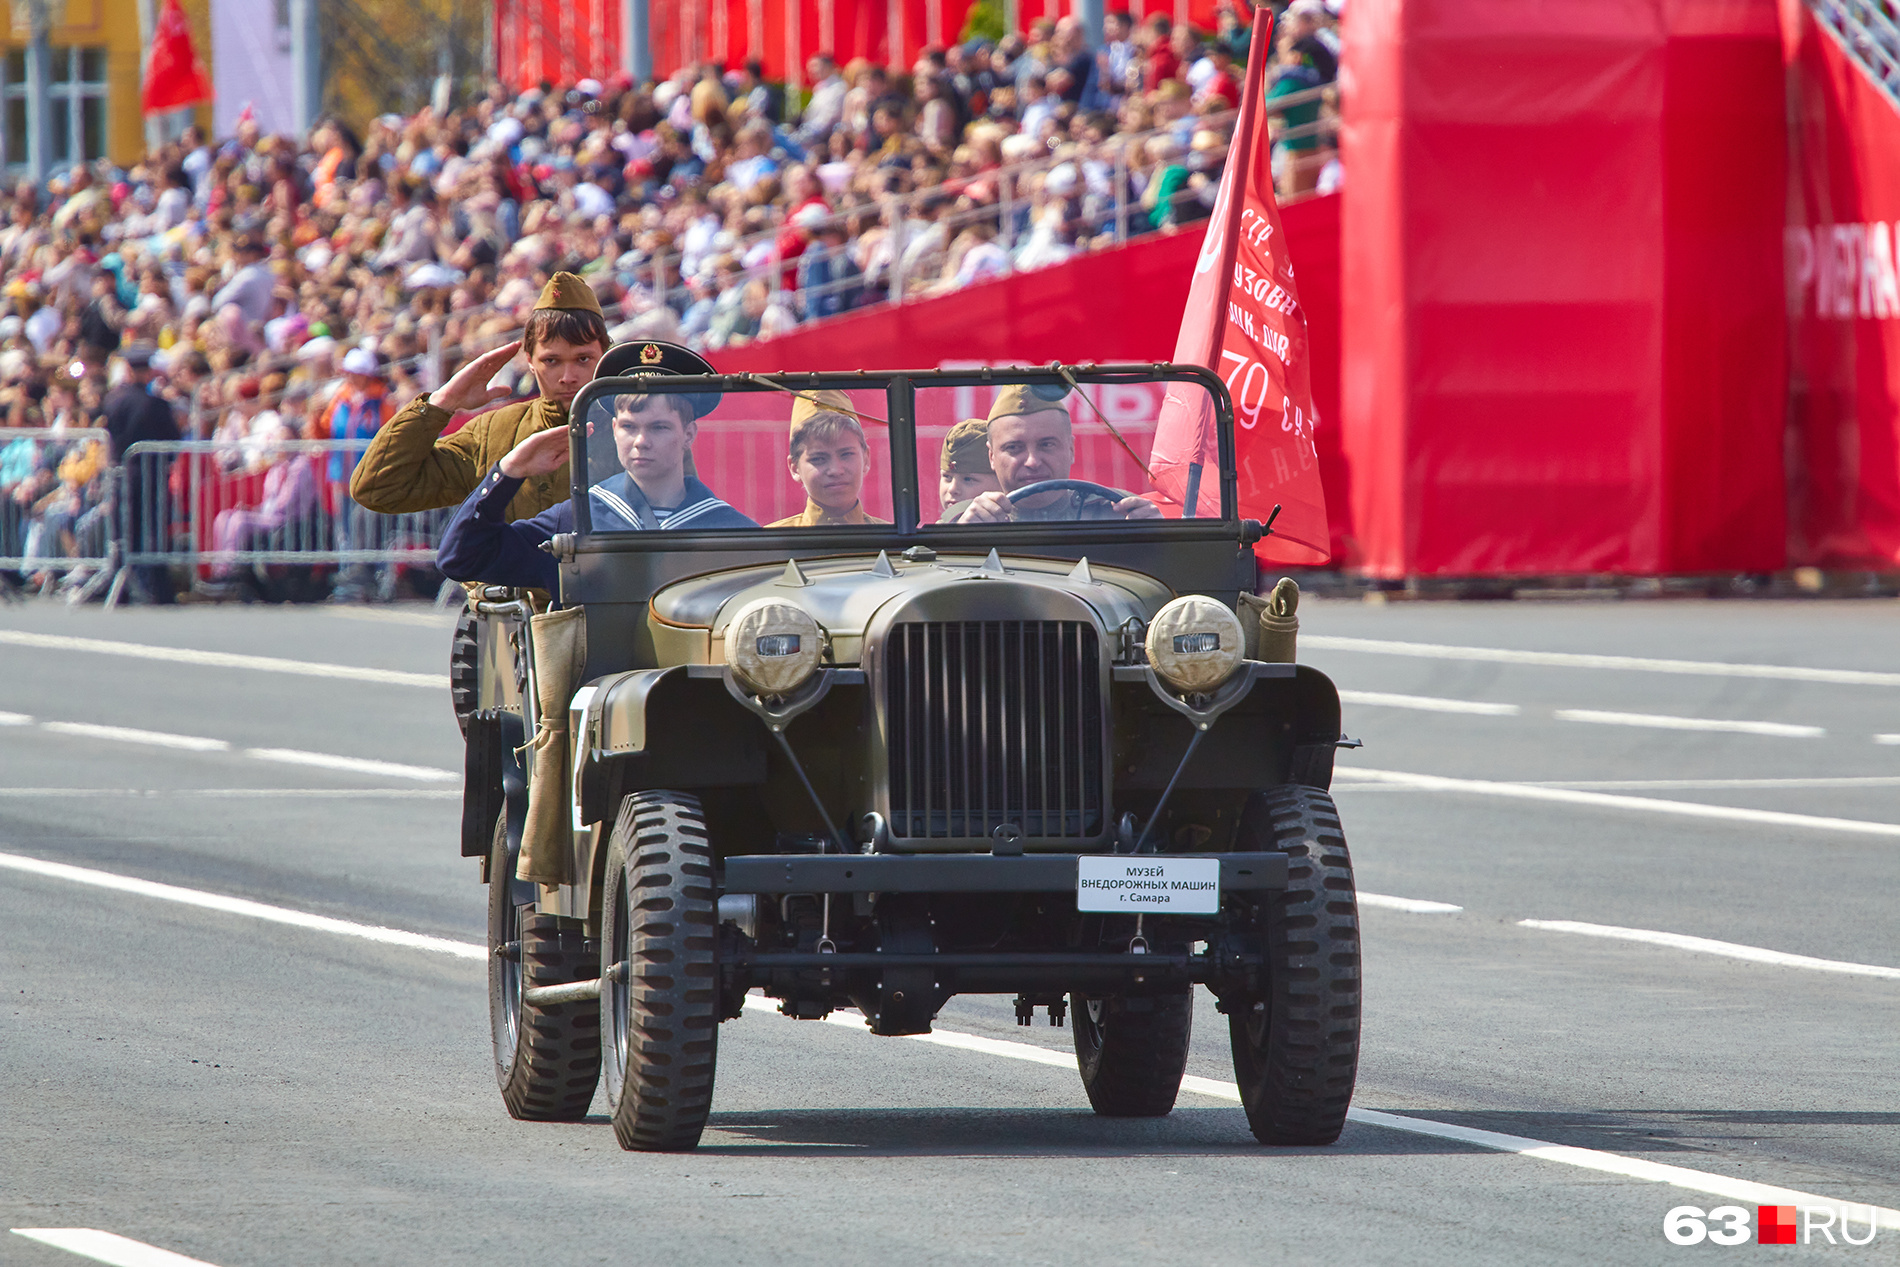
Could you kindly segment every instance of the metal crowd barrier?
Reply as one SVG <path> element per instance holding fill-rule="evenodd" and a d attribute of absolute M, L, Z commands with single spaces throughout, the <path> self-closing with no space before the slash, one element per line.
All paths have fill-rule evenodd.
<path fill-rule="evenodd" d="M 81 579 L 81 572 L 104 573 L 112 568 L 113 525 L 112 510 L 117 472 L 110 464 L 107 432 L 98 429 L 0 428 L 0 572 L 46 577 L 48 586 L 61 577 L 69 586 Z"/>
<path fill-rule="evenodd" d="M 349 572 L 372 573 L 401 566 L 434 566 L 436 550 L 453 508 L 398 515 L 377 515 L 353 503 L 348 496 L 348 475 L 370 442 L 365 440 L 277 441 L 265 443 L 210 441 L 145 442 L 131 445 L 121 461 L 114 522 L 120 568 L 187 566 L 211 582 L 231 577 L 241 569 L 282 566 L 333 567 Z M 108 601 L 116 600 L 124 579 L 122 572 Z"/>

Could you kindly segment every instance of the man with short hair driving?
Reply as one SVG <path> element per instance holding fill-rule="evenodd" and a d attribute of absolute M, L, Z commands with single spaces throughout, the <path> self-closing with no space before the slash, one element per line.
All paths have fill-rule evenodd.
<path fill-rule="evenodd" d="M 1058 385 L 1014 385 L 1001 388 L 989 413 L 987 441 L 990 463 L 1002 490 L 982 493 L 945 511 L 944 521 L 965 524 L 1016 522 L 1160 518 L 1160 508 L 1145 498 L 1131 495 L 1112 501 L 1068 488 L 1038 493 L 1012 501 L 1008 494 L 1036 483 L 1068 479 L 1075 457 L 1072 421 L 1063 400 L 1069 389 Z"/>

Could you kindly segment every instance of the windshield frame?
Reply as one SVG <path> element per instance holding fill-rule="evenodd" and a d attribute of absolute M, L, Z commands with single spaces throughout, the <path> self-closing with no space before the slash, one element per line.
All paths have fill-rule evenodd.
<path fill-rule="evenodd" d="M 1093 542 L 1129 543 L 1192 540 L 1243 541 L 1247 527 L 1238 514 L 1238 480 L 1232 403 L 1224 382 L 1201 366 L 1156 363 L 1076 366 L 1021 366 L 925 371 L 856 371 L 755 373 L 664 377 L 667 391 L 746 392 L 883 389 L 888 409 L 893 522 L 887 525 L 840 525 L 827 527 L 688 529 L 670 531 L 594 533 L 590 508 L 585 418 L 600 399 L 628 392 L 652 392 L 655 377 L 639 375 L 591 380 L 574 398 L 569 417 L 570 487 L 577 553 L 731 551 L 805 554 L 817 549 L 856 551 L 921 546 L 959 554 L 991 547 L 1016 549 L 1057 538 L 1065 546 Z M 965 525 L 922 522 L 915 412 L 916 390 L 1020 383 L 1064 385 L 1191 381 L 1207 391 L 1214 404 L 1222 517 L 1143 520 L 1024 521 L 1005 524 Z"/>

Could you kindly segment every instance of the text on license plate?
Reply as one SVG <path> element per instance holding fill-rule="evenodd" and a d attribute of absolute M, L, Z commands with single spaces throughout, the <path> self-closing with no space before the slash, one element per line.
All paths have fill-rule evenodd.
<path fill-rule="evenodd" d="M 1220 906 L 1220 860 L 1216 858 L 1169 858 L 1153 856 L 1083 857 L 1077 859 L 1077 910 L 1087 912 L 1153 912 L 1187 914 L 1216 914 Z"/>

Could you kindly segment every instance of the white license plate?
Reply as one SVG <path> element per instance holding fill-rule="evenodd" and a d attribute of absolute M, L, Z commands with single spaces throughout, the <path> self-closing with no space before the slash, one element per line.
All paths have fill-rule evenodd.
<path fill-rule="evenodd" d="M 1086 912 L 1216 914 L 1220 907 L 1220 860 L 1216 858 L 1171 858 L 1152 856 L 1083 857 L 1077 859 L 1077 909 Z"/>

